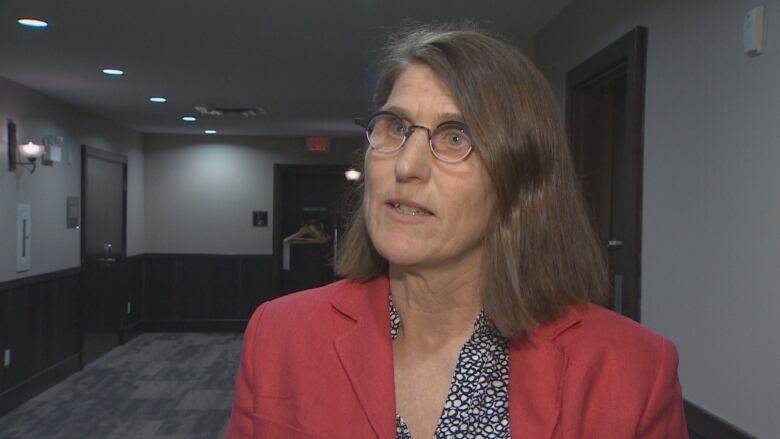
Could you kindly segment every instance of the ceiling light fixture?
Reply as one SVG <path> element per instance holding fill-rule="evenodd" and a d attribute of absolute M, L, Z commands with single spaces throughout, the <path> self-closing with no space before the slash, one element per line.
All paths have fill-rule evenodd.
<path fill-rule="evenodd" d="M 48 27 L 48 22 L 39 19 L 33 18 L 20 18 L 16 21 L 21 25 L 33 28 L 44 28 Z"/>
<path fill-rule="evenodd" d="M 208 129 L 204 130 L 204 133 L 207 134 L 215 134 L 218 132 L 215 130 L 211 129 Z"/>
<path fill-rule="evenodd" d="M 191 116 L 183 116 L 181 119 L 186 122 L 195 122 L 197 119 L 195 117 Z"/>
<path fill-rule="evenodd" d="M 167 102 L 167 99 L 163 97 L 156 96 L 154 97 L 150 97 L 149 100 L 150 101 L 154 103 L 163 103 Z"/>
<path fill-rule="evenodd" d="M 119 69 L 110 68 L 106 68 L 102 70 L 103 73 L 110 76 L 120 76 L 124 74 L 124 71 Z"/>

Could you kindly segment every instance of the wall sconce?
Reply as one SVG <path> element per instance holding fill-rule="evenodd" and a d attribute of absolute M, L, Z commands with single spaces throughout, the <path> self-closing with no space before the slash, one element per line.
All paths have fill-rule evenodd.
<path fill-rule="evenodd" d="M 359 180 L 361 176 L 361 172 L 354 168 L 350 168 L 344 172 L 345 178 L 349 181 L 357 181 Z"/>
<path fill-rule="evenodd" d="M 14 122 L 9 119 L 7 127 L 8 143 L 8 162 L 10 171 L 14 171 L 17 165 L 27 168 L 32 175 L 36 168 L 36 160 L 40 158 L 44 152 L 44 146 L 29 142 L 20 146 L 17 145 L 16 126 Z M 19 154 L 18 159 L 16 154 Z"/>

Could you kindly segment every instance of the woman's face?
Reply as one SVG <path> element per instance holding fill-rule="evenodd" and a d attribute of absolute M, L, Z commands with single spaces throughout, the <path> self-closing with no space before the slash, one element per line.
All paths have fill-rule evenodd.
<path fill-rule="evenodd" d="M 465 160 L 455 163 L 445 163 L 435 158 L 431 151 L 426 130 L 415 129 L 400 150 L 391 154 L 377 152 L 369 148 L 365 159 L 366 187 L 363 203 L 369 235 L 377 251 L 393 265 L 420 268 L 479 264 L 485 232 L 495 204 L 495 192 L 476 148 Z M 428 66 L 412 64 L 403 71 L 397 79 L 383 110 L 391 111 L 403 118 L 406 126 L 419 125 L 433 129 L 444 121 L 464 121 L 461 110 L 447 87 Z"/>

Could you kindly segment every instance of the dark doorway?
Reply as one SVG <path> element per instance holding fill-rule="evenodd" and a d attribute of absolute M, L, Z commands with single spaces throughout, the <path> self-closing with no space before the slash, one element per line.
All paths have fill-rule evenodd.
<path fill-rule="evenodd" d="M 348 166 L 332 165 L 274 165 L 274 210 L 273 214 L 274 258 L 274 290 L 277 295 L 319 286 L 332 282 L 336 279 L 332 263 L 339 239 L 345 229 L 348 199 L 353 183 L 347 181 L 344 173 Z"/>
<path fill-rule="evenodd" d="M 122 312 L 123 281 L 118 264 L 126 257 L 126 198 L 127 160 L 125 156 L 100 150 L 84 145 L 82 149 L 82 201 L 81 262 L 84 279 L 81 307 L 82 345 L 81 356 L 82 366 L 98 358 L 119 344 Z"/>
<path fill-rule="evenodd" d="M 639 322 L 640 312 L 641 227 L 644 95 L 647 29 L 638 27 L 567 73 L 567 122 L 574 161 L 599 235 L 608 251 L 612 288 L 609 305 L 614 310 Z"/>

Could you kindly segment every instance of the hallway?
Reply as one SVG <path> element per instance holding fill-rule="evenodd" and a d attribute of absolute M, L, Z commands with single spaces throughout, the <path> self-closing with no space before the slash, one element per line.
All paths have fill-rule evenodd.
<path fill-rule="evenodd" d="M 67 379 L 0 418 L 0 437 L 7 439 L 16 438 L 64 439 L 69 438 L 220 438 L 224 436 L 224 428 L 230 413 L 235 373 L 238 366 L 242 340 L 241 334 L 147 333 L 114 350 Z"/>

